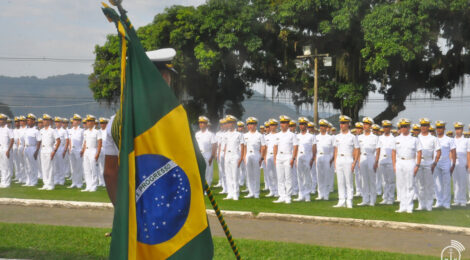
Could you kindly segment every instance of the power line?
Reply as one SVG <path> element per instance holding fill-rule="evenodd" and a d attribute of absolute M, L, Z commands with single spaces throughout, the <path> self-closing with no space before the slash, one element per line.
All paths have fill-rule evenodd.
<path fill-rule="evenodd" d="M 69 107 L 80 106 L 94 104 L 100 104 L 96 102 L 83 102 L 85 103 L 80 103 L 61 105 L 47 105 L 43 106 L 25 105 L 1 105 L 0 103 L 0 107 L 5 106 L 5 107 L 16 108 L 52 108 Z"/>
<path fill-rule="evenodd" d="M 87 63 L 94 62 L 94 59 L 78 58 L 61 58 L 41 57 L 12 57 L 0 56 L 0 61 L 24 62 L 32 62 L 30 61 L 37 62 L 60 62 L 79 63 Z"/>

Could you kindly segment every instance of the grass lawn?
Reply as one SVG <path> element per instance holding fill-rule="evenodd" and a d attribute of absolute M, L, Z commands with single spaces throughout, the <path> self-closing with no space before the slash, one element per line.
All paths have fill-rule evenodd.
<path fill-rule="evenodd" d="M 0 241 L 0 258 L 20 258 L 53 260 L 58 259 L 105 259 L 108 254 L 110 238 L 104 237 L 104 233 L 109 231 L 108 229 L 68 227 L 26 224 L 12 224 L 0 223 L 0 233 L 2 237 Z M 300 244 L 239 239 L 237 242 L 243 259 L 361 259 L 439 259 L 436 257 L 432 257 L 360 250 L 317 246 Z M 215 259 L 234 259 L 228 243 L 224 238 L 214 237 Z"/>
<path fill-rule="evenodd" d="M 337 191 L 331 193 L 329 201 L 317 201 L 313 200 L 316 196 L 312 196 L 312 202 L 308 203 L 304 202 L 294 202 L 289 205 L 272 203 L 273 198 L 265 198 L 266 192 L 261 193 L 261 199 L 243 199 L 243 193 L 239 201 L 223 200 L 226 195 L 219 195 L 221 188 L 214 188 L 213 192 L 219 205 L 222 210 L 234 210 L 258 212 L 265 212 L 286 213 L 308 215 L 353 218 L 384 220 L 419 223 L 435 224 L 470 227 L 470 207 L 454 207 L 450 210 L 440 209 L 436 209 L 431 212 L 420 212 L 416 211 L 412 214 L 393 212 L 398 209 L 398 204 L 392 205 L 378 205 L 374 207 L 362 207 L 356 206 L 352 209 L 340 208 L 331 207 L 337 203 Z M 12 187 L 5 189 L 0 189 L 0 197 L 63 200 L 89 201 L 98 202 L 109 202 L 105 188 L 101 188 L 96 192 L 92 193 L 86 192 L 81 192 L 77 189 L 68 189 L 63 186 L 57 186 L 55 190 L 51 191 L 41 191 L 31 187 L 22 187 L 17 184 L 13 184 Z M 354 205 L 361 202 L 361 198 L 354 198 Z M 207 197 L 206 199 L 206 208 L 212 209 Z M 218 177 L 218 171 L 215 172 L 215 184 Z M 377 201 L 381 201 L 380 197 Z"/>

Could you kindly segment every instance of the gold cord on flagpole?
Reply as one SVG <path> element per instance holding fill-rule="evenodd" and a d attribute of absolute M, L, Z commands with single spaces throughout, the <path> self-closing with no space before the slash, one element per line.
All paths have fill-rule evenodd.
<path fill-rule="evenodd" d="M 223 229 L 227 239 L 237 260 L 241 260 L 241 257 L 236 244 L 227 225 L 214 197 L 210 188 L 206 181 L 204 184 L 204 188 L 207 195 L 213 208 L 220 223 Z"/>

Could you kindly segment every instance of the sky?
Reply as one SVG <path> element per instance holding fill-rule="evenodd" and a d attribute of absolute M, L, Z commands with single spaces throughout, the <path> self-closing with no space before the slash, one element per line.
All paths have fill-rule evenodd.
<path fill-rule="evenodd" d="M 0 45 L 0 75 L 7 76 L 36 76 L 42 78 L 50 76 L 71 73 L 83 73 L 88 74 L 92 72 L 92 61 L 76 63 L 65 62 L 23 61 L 12 61 L 4 60 L 5 57 L 24 58 L 53 58 L 94 59 L 93 49 L 96 44 L 103 44 L 106 39 L 106 35 L 116 33 L 115 25 L 108 22 L 101 10 L 101 1 L 95 0 L 35 0 L 31 1 L 21 0 L 0 0 L 0 23 L 3 27 Z M 163 12 L 165 8 L 174 5 L 201 5 L 205 0 L 172 0 L 168 1 L 148 0 L 123 0 L 123 7 L 128 11 L 128 15 L 134 25 L 138 27 L 151 23 L 156 14 Z"/>

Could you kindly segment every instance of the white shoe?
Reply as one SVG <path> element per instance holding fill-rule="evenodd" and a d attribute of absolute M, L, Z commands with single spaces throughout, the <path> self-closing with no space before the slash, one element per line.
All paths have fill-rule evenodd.
<path fill-rule="evenodd" d="M 352 200 L 348 200 L 346 203 L 346 207 L 349 208 L 353 208 L 353 205 Z"/>
<path fill-rule="evenodd" d="M 388 201 L 384 204 L 389 205 L 393 205 L 394 202 L 392 201 Z"/>
<path fill-rule="evenodd" d="M 459 203 L 455 202 L 450 205 L 454 206 L 459 206 Z"/>
<path fill-rule="evenodd" d="M 343 203 L 339 203 L 333 206 L 335 208 L 345 207 L 346 206 L 344 202 Z"/>
<path fill-rule="evenodd" d="M 362 202 L 356 205 L 360 206 L 365 206 L 369 204 L 369 202 Z"/>
<path fill-rule="evenodd" d="M 239 200 L 238 196 L 234 197 L 233 198 L 234 201 L 238 201 Z"/>
<path fill-rule="evenodd" d="M 406 211 L 402 210 L 399 209 L 399 210 L 394 211 L 397 213 L 402 213 Z"/>
<path fill-rule="evenodd" d="M 307 198 L 306 196 L 305 200 L 304 198 L 305 202 L 310 202 L 311 200 L 309 195 Z"/>
<path fill-rule="evenodd" d="M 220 194 L 227 194 L 227 192 L 223 190 L 220 192 L 218 193 Z"/>
<path fill-rule="evenodd" d="M 244 198 L 252 198 L 255 196 L 251 194 L 247 194 L 249 195 L 244 196 Z"/>
<path fill-rule="evenodd" d="M 42 187 L 37 189 L 40 190 L 46 190 L 48 188 L 45 186 Z"/>
<path fill-rule="evenodd" d="M 324 198 L 320 197 L 316 197 L 318 198 L 315 198 L 315 200 L 322 200 Z"/>
<path fill-rule="evenodd" d="M 414 210 L 418 211 L 422 211 L 424 209 L 420 206 L 419 206 Z"/>
<path fill-rule="evenodd" d="M 289 199 L 285 201 L 285 204 L 291 204 L 291 200 Z"/>
<path fill-rule="evenodd" d="M 245 193 L 248 192 L 250 191 L 248 189 L 243 189 L 245 190 L 240 191 Z"/>
<path fill-rule="evenodd" d="M 413 211 L 411 210 L 407 210 L 406 213 L 413 213 Z"/>
<path fill-rule="evenodd" d="M 448 205 L 442 207 L 446 208 L 444 209 L 448 209 L 452 208 Z"/>
<path fill-rule="evenodd" d="M 281 198 L 278 199 L 272 202 L 275 203 L 280 203 L 285 202 L 285 200 Z"/>
<path fill-rule="evenodd" d="M 218 188 L 223 186 L 219 183 L 215 185 L 214 188 Z"/>
<path fill-rule="evenodd" d="M 50 190 L 48 191 L 53 190 L 54 190 L 54 187 L 49 187 L 45 190 Z"/>
<path fill-rule="evenodd" d="M 223 198 L 223 200 L 228 200 L 233 198 L 230 196 L 226 196 L 228 197 Z"/>
<path fill-rule="evenodd" d="M 375 206 L 375 203 L 374 202 L 370 202 L 369 205 L 370 206 Z"/>
<path fill-rule="evenodd" d="M 264 197 L 273 197 L 274 196 L 271 192 Z"/>
<path fill-rule="evenodd" d="M 81 192 L 88 192 L 90 190 L 86 189 L 82 189 L 84 190 L 81 190 Z"/>
<path fill-rule="evenodd" d="M 387 204 L 387 201 L 385 200 L 383 200 L 378 204 L 383 205 Z"/>
<path fill-rule="evenodd" d="M 256 199 L 259 199 L 259 195 L 254 195 L 255 200 Z"/>
<path fill-rule="evenodd" d="M 354 197 L 358 197 L 361 196 L 361 193 L 357 192 L 354 194 Z"/>
<path fill-rule="evenodd" d="M 436 203 L 436 204 L 431 207 L 434 208 L 438 208 L 442 206 L 440 205 Z"/>
<path fill-rule="evenodd" d="M 305 199 L 303 197 L 299 197 L 293 200 L 293 201 L 297 202 L 302 201 Z"/>

